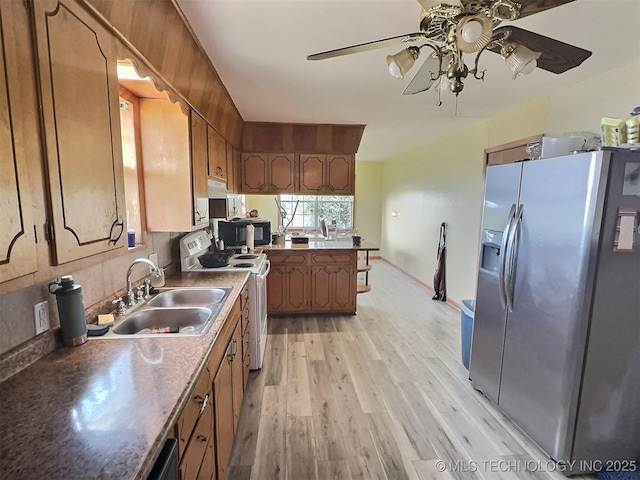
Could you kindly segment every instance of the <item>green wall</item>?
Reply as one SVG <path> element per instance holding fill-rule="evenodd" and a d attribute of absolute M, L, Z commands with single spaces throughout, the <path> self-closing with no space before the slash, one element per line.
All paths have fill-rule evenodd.
<path fill-rule="evenodd" d="M 640 104 L 640 62 L 633 62 L 625 67 L 607 72 L 597 77 L 578 83 L 532 102 L 521 105 L 488 120 L 441 138 L 415 150 L 384 161 L 381 200 L 381 249 L 382 256 L 425 284 L 432 285 L 435 268 L 439 222 L 448 222 L 447 286 L 449 298 L 455 302 L 475 296 L 484 179 L 483 152 L 486 148 L 542 133 L 553 136 L 582 131 L 598 133 L 601 118 L 607 116 L 627 119 L 630 111 Z M 368 195 L 375 197 L 372 184 Z"/>
<path fill-rule="evenodd" d="M 383 162 L 360 162 L 356 161 L 356 172 L 354 225 L 360 235 L 366 240 L 375 244 L 380 245 L 382 226 L 382 206 Z"/>

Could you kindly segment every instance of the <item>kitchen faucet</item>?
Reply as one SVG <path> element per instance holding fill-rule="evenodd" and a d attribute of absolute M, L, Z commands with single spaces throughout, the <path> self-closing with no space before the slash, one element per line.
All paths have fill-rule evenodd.
<path fill-rule="evenodd" d="M 156 278 L 164 278 L 164 272 L 162 268 L 160 268 L 151 261 L 145 258 L 136 258 L 128 269 L 126 277 L 126 284 L 128 301 L 129 301 L 128 305 L 133 307 L 136 303 L 135 295 L 132 289 L 131 280 L 130 278 L 132 270 L 135 265 L 139 263 L 144 263 L 151 267 L 152 271 Z"/>

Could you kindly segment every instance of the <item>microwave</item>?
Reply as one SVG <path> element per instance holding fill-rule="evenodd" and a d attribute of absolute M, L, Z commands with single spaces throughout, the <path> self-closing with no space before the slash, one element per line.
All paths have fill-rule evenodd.
<path fill-rule="evenodd" d="M 223 240 L 225 246 L 230 247 L 246 245 L 246 227 L 251 223 L 254 227 L 254 246 L 269 245 L 271 241 L 270 221 L 255 221 L 243 219 L 244 220 L 230 221 L 218 220 L 218 238 Z"/>

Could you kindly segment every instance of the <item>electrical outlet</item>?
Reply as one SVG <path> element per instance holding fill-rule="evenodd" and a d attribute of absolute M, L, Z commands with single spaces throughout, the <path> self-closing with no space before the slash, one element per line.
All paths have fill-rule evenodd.
<path fill-rule="evenodd" d="M 50 329 L 50 325 L 48 307 L 48 301 L 44 301 L 35 305 L 34 306 L 34 316 L 36 335 L 38 335 Z"/>
<path fill-rule="evenodd" d="M 158 255 L 157 253 L 153 253 L 149 255 L 149 260 L 155 264 L 156 266 L 160 267 L 160 265 L 158 263 Z M 153 273 L 150 267 L 149 269 L 149 273 Z"/>

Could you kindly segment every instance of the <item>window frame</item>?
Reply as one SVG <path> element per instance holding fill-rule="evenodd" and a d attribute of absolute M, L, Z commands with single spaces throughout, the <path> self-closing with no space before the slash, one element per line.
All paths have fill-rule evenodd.
<path fill-rule="evenodd" d="M 306 203 L 312 203 L 316 204 L 314 211 L 316 225 L 304 225 L 304 220 L 302 225 L 290 225 L 287 229 L 288 231 L 309 232 L 320 232 L 320 226 L 319 221 L 321 214 L 317 212 L 320 210 L 323 203 L 342 203 L 338 200 L 328 200 L 324 202 L 318 202 L 318 199 L 325 197 L 341 197 L 350 199 L 350 223 L 345 222 L 343 230 L 350 230 L 354 229 L 355 221 L 355 195 L 328 195 L 324 194 L 314 195 L 305 194 L 281 193 L 279 196 L 279 202 L 284 206 L 288 206 L 287 211 L 290 215 L 293 210 L 297 199 L 301 204 Z M 294 221 L 301 215 L 300 208 L 304 209 L 303 205 L 299 205 Z M 342 225 L 342 223 L 336 220 L 337 225 Z M 334 219 L 326 218 L 329 222 Z M 292 220 L 289 215 L 288 220 Z M 290 199 L 285 197 L 291 197 Z M 304 214 L 301 216 L 304 218 Z"/>

